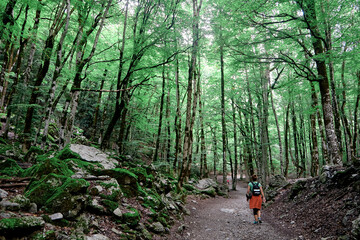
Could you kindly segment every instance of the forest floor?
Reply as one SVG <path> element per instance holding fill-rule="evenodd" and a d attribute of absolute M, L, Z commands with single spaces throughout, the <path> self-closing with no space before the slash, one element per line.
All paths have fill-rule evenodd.
<path fill-rule="evenodd" d="M 247 183 L 243 182 L 239 182 L 236 191 L 230 191 L 227 198 L 218 196 L 214 198 L 203 199 L 193 196 L 189 196 L 187 200 L 187 208 L 190 210 L 191 214 L 185 217 L 183 221 L 178 222 L 170 229 L 170 234 L 163 237 L 156 237 L 157 240 L 163 239 L 176 240 L 206 240 L 210 239 L 219 240 L 239 240 L 243 239 L 250 240 L 263 240 L 261 239 L 281 240 L 298 239 L 298 236 L 294 236 L 290 226 L 286 226 L 275 222 L 273 217 L 269 214 L 267 214 L 266 209 L 262 212 L 262 223 L 257 225 L 253 224 L 254 219 L 252 213 L 246 200 Z"/>

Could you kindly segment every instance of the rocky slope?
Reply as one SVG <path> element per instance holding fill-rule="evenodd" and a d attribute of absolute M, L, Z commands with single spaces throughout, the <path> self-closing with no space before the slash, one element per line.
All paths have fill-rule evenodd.
<path fill-rule="evenodd" d="M 217 183 L 209 181 L 203 182 L 197 186 L 193 185 L 186 185 L 183 192 L 177 191 L 176 180 L 169 175 L 161 173 L 153 166 L 146 166 L 129 157 L 125 158 L 111 157 L 101 152 L 95 148 L 82 145 L 72 145 L 59 152 L 44 153 L 39 149 L 33 148 L 24 156 L 15 153 L 15 148 L 5 144 L 0 146 L 0 239 L 85 239 L 89 240 L 100 239 L 151 239 L 157 235 L 166 235 L 174 222 L 188 212 L 184 203 L 187 194 L 204 194 L 208 196 L 213 196 L 226 193 L 227 189 L 219 187 Z"/>
<path fill-rule="evenodd" d="M 268 196 L 272 197 L 275 201 L 265 209 L 266 218 L 278 227 L 289 230 L 299 236 L 299 239 L 360 239 L 360 169 L 353 167 L 331 167 L 325 166 L 320 177 L 298 180 L 291 185 L 285 182 L 273 181 L 274 186 L 269 186 L 267 190 Z"/>

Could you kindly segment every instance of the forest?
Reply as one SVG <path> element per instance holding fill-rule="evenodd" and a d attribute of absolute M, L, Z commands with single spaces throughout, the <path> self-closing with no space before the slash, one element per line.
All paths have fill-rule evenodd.
<path fill-rule="evenodd" d="M 360 166 L 359 112 L 360 94 L 360 69 L 359 46 L 360 0 L 251 0 L 247 1 L 231 0 L 52 0 L 1 0 L 0 6 L 0 94 L 1 142 L 15 144 L 21 154 L 37 151 L 48 153 L 60 151 L 72 144 L 84 144 L 115 155 L 120 159 L 135 159 L 164 170 L 174 178 L 180 190 L 190 179 L 221 175 L 223 184 L 231 176 L 232 190 L 236 189 L 237 181 L 257 173 L 262 183 L 268 183 L 272 176 L 281 175 L 288 179 L 320 176 L 323 166 Z"/>

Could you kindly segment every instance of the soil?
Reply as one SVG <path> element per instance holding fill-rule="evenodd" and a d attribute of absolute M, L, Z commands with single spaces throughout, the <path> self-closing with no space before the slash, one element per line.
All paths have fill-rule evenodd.
<path fill-rule="evenodd" d="M 165 239 L 172 240 L 206 240 L 211 239 L 234 240 L 245 239 L 250 240 L 254 239 L 259 240 L 263 239 L 280 240 L 298 239 L 287 226 L 279 224 L 274 224 L 273 220 L 273 216 L 269 215 L 266 210 L 262 211 L 262 224 L 253 224 L 254 219 L 252 213 L 246 200 L 247 183 L 243 182 L 238 183 L 236 191 L 230 191 L 227 198 L 219 196 L 214 198 L 201 199 L 194 196 L 189 196 L 187 200 L 187 208 L 190 210 L 191 214 L 185 217 L 184 220 L 177 223 L 171 228 L 170 233 L 162 237 L 157 237 L 153 239 L 161 240 Z"/>

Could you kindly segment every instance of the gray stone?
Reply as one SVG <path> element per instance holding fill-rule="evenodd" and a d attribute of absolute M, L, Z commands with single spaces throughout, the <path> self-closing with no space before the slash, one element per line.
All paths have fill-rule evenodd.
<path fill-rule="evenodd" d="M 59 220 L 63 219 L 63 214 L 61 213 L 55 213 L 51 215 L 49 215 L 49 218 L 53 221 Z"/>
<path fill-rule="evenodd" d="M 30 207 L 30 200 L 23 195 L 16 195 L 15 197 L 11 199 L 11 202 L 16 203 L 18 203 L 19 204 L 21 209 L 29 209 Z"/>
<path fill-rule="evenodd" d="M 150 230 L 154 232 L 155 233 L 164 233 L 165 231 L 165 229 L 163 225 L 159 222 L 156 222 L 150 225 Z"/>
<path fill-rule="evenodd" d="M 111 158 L 108 155 L 97 149 L 96 148 L 84 145 L 76 144 L 71 144 L 70 149 L 72 151 L 79 154 L 82 159 L 89 162 L 96 162 L 103 166 L 104 169 L 114 169 L 118 163 L 119 162 L 115 159 Z"/>
<path fill-rule="evenodd" d="M 109 238 L 101 234 L 93 234 L 95 235 L 87 236 L 86 236 L 85 240 L 109 240 Z"/>
<path fill-rule="evenodd" d="M 20 204 L 11 202 L 9 201 L 4 201 L 4 200 L 0 202 L 0 207 L 5 210 L 14 211 L 19 211 L 20 209 Z"/>
<path fill-rule="evenodd" d="M 0 200 L 6 198 L 8 196 L 8 192 L 4 191 L 6 190 L 0 189 Z"/>
<path fill-rule="evenodd" d="M 113 212 L 113 214 L 117 217 L 121 218 L 123 215 L 122 211 L 118 208 L 116 208 Z"/>
<path fill-rule="evenodd" d="M 28 213 L 37 213 L 38 210 L 37 205 L 36 203 L 30 203 L 30 206 L 28 211 L 30 212 Z"/>
<path fill-rule="evenodd" d="M 215 188 L 217 187 L 217 183 L 214 180 L 210 178 L 205 178 L 207 179 L 201 179 L 196 185 L 197 188 L 202 189 L 206 189 L 210 187 L 214 187 Z"/>

